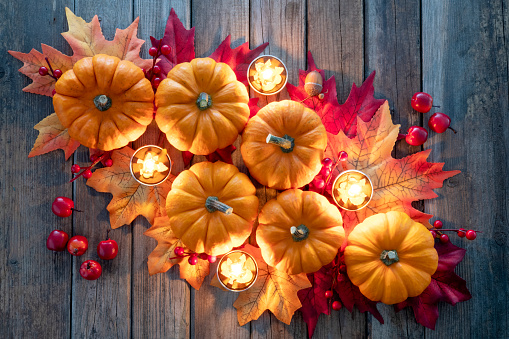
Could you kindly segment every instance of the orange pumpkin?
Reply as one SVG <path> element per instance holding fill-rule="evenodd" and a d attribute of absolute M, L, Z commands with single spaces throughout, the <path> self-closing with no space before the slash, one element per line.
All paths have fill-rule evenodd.
<path fill-rule="evenodd" d="M 438 263 L 438 255 L 434 247 L 434 240 L 428 229 L 423 225 L 414 221 L 406 214 L 402 212 L 391 211 L 387 213 L 382 213 L 371 216 L 355 227 L 348 237 L 348 245 L 345 250 L 345 261 L 349 278 L 368 299 L 375 301 L 380 301 L 386 304 L 393 304 L 401 302 L 408 298 L 420 295 L 431 282 L 431 275 L 436 271 Z"/>
<path fill-rule="evenodd" d="M 248 123 L 243 133 L 241 148 L 242 157 L 252 176 L 263 185 L 277 189 L 299 188 L 309 183 L 318 173 L 322 167 L 321 162 L 327 143 L 327 137 L 325 129 L 318 115 L 313 111 L 302 104 L 294 101 L 285 100 L 285 101 L 270 103 L 260 110 Z"/>
<path fill-rule="evenodd" d="M 302 272 L 309 273 L 319 270 L 322 266 L 330 263 L 336 255 L 345 237 L 341 215 L 338 209 L 323 196 L 315 192 L 292 189 L 279 194 L 277 199 L 273 199 L 266 203 L 259 215 L 259 224 L 256 234 L 257 243 L 262 250 L 262 256 L 269 265 L 289 274 L 297 274 Z"/>
<path fill-rule="evenodd" d="M 156 121 L 160 129 L 165 133 L 170 144 L 182 151 L 189 151 L 195 154 L 207 155 L 219 148 L 223 148 L 233 143 L 244 127 L 249 117 L 249 109 L 248 104 L 249 98 L 246 86 L 237 80 L 234 72 L 226 63 L 216 63 L 212 58 L 197 58 L 189 62 L 178 64 L 168 73 L 167 78 L 160 83 L 156 95 L 156 104 L 157 108 Z"/>
<path fill-rule="evenodd" d="M 94 56 L 81 59 L 75 63 L 72 69 L 64 73 L 56 83 L 55 88 L 56 93 L 53 98 L 55 111 L 62 125 L 67 128 L 70 136 L 85 146 L 106 151 L 122 147 L 139 138 L 145 131 L 147 125 L 153 120 L 153 105 L 154 95 L 150 81 L 146 79 L 142 70 L 131 62 L 111 56 L 98 54 Z"/>
<path fill-rule="evenodd" d="M 190 249 L 197 253 L 206 253 L 210 255 L 218 255 L 228 252 L 234 247 L 242 245 L 251 233 L 253 223 L 258 213 L 258 199 L 255 194 L 256 190 L 247 175 L 240 172 L 235 166 L 218 161 L 214 163 L 208 162 L 195 163 L 191 168 L 180 173 L 172 184 L 172 188 L 167 197 L 166 204 L 166 209 L 171 227 L 176 236 Z"/>

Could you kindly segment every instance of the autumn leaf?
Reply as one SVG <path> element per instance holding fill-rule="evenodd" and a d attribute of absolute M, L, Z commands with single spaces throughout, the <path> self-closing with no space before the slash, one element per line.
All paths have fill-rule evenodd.
<path fill-rule="evenodd" d="M 150 36 L 152 46 L 158 48 L 160 44 L 169 46 L 171 50 L 168 55 L 162 55 L 157 63 L 160 68 L 164 79 L 167 74 L 177 63 L 188 62 L 195 58 L 194 37 L 195 28 L 194 27 L 188 30 L 184 26 L 176 14 L 174 9 L 172 8 L 166 24 L 164 35 L 162 41 Z"/>
<path fill-rule="evenodd" d="M 157 240 L 158 244 L 148 257 L 148 269 L 150 275 L 167 272 L 173 266 L 177 264 L 179 265 L 181 279 L 185 279 L 194 289 L 199 290 L 205 278 L 209 275 L 210 269 L 208 260 L 199 259 L 197 265 L 190 265 L 188 262 L 188 257 L 181 258 L 177 258 L 174 251 L 177 246 L 182 247 L 185 251 L 189 251 L 174 234 L 172 230 L 167 216 L 156 217 L 153 226 L 143 233 L 148 236 Z"/>
<path fill-rule="evenodd" d="M 207 160 L 211 162 L 221 161 L 226 163 L 233 164 L 232 157 L 232 153 L 236 150 L 236 146 L 230 145 L 222 149 L 218 149 L 213 153 L 210 154 L 206 156 Z"/>
<path fill-rule="evenodd" d="M 294 312 L 302 306 L 296 293 L 300 290 L 312 286 L 304 273 L 296 275 L 289 275 L 284 272 L 278 271 L 274 268 L 267 265 L 262 258 L 260 249 L 247 244 L 243 250 L 253 255 L 258 265 L 258 277 L 254 285 L 247 290 L 240 293 L 234 305 L 237 310 L 239 324 L 242 326 L 252 320 L 257 320 L 265 310 L 269 310 L 281 321 L 289 325 Z"/>
<path fill-rule="evenodd" d="M 8 51 L 11 55 L 24 63 L 24 65 L 18 70 L 23 74 L 29 77 L 33 82 L 24 88 L 23 91 L 52 97 L 53 96 L 52 92 L 56 81 L 51 76 L 41 76 L 39 73 L 39 68 L 43 66 L 50 69 L 48 64 L 45 58 L 48 58 L 50 64 L 53 69 L 59 69 L 64 72 L 72 68 L 72 64 L 71 57 L 67 56 L 50 46 L 43 44 L 41 44 L 42 53 L 34 49 L 31 50 L 30 53 L 23 53 L 15 51 Z"/>
<path fill-rule="evenodd" d="M 80 17 L 76 16 L 70 9 L 66 7 L 66 12 L 69 29 L 70 30 L 61 34 L 67 41 L 73 50 L 73 54 L 72 58 L 73 62 L 85 57 L 90 57 L 99 54 L 105 54 L 117 57 L 121 59 L 130 61 L 141 68 L 147 69 L 151 67 L 152 60 L 141 59 L 139 54 L 141 48 L 145 41 L 137 37 L 139 17 L 130 26 L 123 30 L 117 29 L 113 40 L 109 41 L 105 39 L 100 26 L 99 20 L 97 14 L 93 17 L 91 22 L 88 23 Z"/>
<path fill-rule="evenodd" d="M 430 227 L 429 222 L 430 215 L 417 210 L 410 205 L 414 201 L 425 199 L 431 199 L 437 197 L 433 189 L 442 187 L 444 180 L 461 172 L 459 171 L 442 171 L 443 163 L 430 163 L 426 161 L 431 150 L 422 151 L 400 159 L 392 159 L 391 152 L 397 139 L 400 126 L 392 123 L 388 104 L 386 101 L 378 110 L 371 120 L 365 123 L 359 116 L 357 120 L 357 135 L 351 139 L 341 130 L 337 135 L 328 133 L 328 145 L 325 153 L 327 157 L 336 160 L 340 151 L 345 151 L 349 154 L 346 163 L 346 169 L 355 169 L 363 172 L 372 180 L 374 192 L 371 202 L 364 209 L 357 211 L 342 211 L 344 226 L 347 234 L 359 223 L 368 217 L 374 214 L 387 212 L 393 210 L 405 212 L 413 219 Z"/>
<path fill-rule="evenodd" d="M 403 302 L 394 306 L 397 312 L 408 306 L 412 307 L 417 322 L 431 329 L 435 329 L 435 325 L 438 318 L 438 302 L 443 301 L 453 305 L 459 302 L 471 299 L 471 295 L 467 288 L 464 280 L 454 273 L 455 267 L 462 261 L 466 251 L 454 245 L 450 242 L 444 244 L 439 241 L 435 241 L 435 248 L 439 256 L 439 261 L 437 270 L 432 276 L 431 283 L 420 296 L 409 298 Z"/>
<path fill-rule="evenodd" d="M 87 185 L 99 192 L 111 193 L 113 197 L 107 208 L 110 214 L 110 224 L 113 229 L 130 223 L 139 215 L 143 215 L 152 225 L 156 217 L 165 215 L 165 203 L 168 192 L 175 177 L 170 174 L 169 178 L 161 184 L 154 186 L 150 186 L 142 185 L 135 180 L 131 174 L 129 164 L 131 158 L 134 153 L 132 149 L 127 147 L 111 152 L 111 158 L 113 162 L 112 166 L 95 170 L 91 178 L 87 180 Z"/>
<path fill-rule="evenodd" d="M 248 85 L 247 76 L 247 71 L 250 63 L 270 44 L 267 42 L 259 46 L 252 50 L 249 49 L 249 43 L 246 42 L 234 49 L 231 48 L 231 35 L 228 35 L 225 39 L 212 54 L 210 57 L 217 62 L 222 62 L 228 64 L 235 72 L 238 81 L 243 82 L 246 86 Z"/>
<path fill-rule="evenodd" d="M 65 159 L 68 159 L 80 145 L 80 143 L 70 137 L 66 128 L 62 126 L 55 112 L 38 123 L 34 128 L 39 131 L 39 134 L 32 149 L 27 157 L 32 157 L 47 153 L 54 150 L 61 149 L 64 151 Z"/>
<path fill-rule="evenodd" d="M 250 98 L 248 103 L 250 111 L 250 114 L 249 119 L 256 115 L 261 108 L 258 105 L 259 98 Z"/>

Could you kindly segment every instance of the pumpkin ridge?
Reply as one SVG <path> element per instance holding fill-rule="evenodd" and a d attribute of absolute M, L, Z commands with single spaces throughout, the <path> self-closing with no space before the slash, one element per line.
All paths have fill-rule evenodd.
<path fill-rule="evenodd" d="M 195 224 L 199 223 L 197 222 L 202 222 L 202 219 L 207 219 L 207 225 L 209 219 L 207 214 L 202 214 L 204 215 L 199 216 L 192 224 L 185 228 L 184 232 L 181 234 L 179 238 L 182 239 L 184 238 L 186 234 L 194 228 Z"/>

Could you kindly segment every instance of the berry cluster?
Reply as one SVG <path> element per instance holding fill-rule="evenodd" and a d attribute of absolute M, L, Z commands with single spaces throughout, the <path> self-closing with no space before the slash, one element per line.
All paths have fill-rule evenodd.
<path fill-rule="evenodd" d="M 472 230 L 467 230 L 463 228 L 455 229 L 442 229 L 443 225 L 442 221 L 436 220 L 433 225 L 433 227 L 430 231 L 433 237 L 434 238 L 438 238 L 442 243 L 446 243 L 450 240 L 448 235 L 443 233 L 448 231 L 457 233 L 458 237 L 462 238 L 466 237 L 468 240 L 472 240 L 476 239 L 478 231 Z"/>
<path fill-rule="evenodd" d="M 157 47 L 151 47 L 149 50 L 149 55 L 153 57 L 153 62 L 152 67 L 148 70 L 144 70 L 145 75 L 148 80 L 150 80 L 155 91 L 157 89 L 162 80 L 161 75 L 161 70 L 160 66 L 156 65 L 157 59 L 162 55 L 166 56 L 170 54 L 171 48 L 167 45 L 162 43 L 162 39 L 160 39 Z"/>
<path fill-rule="evenodd" d="M 62 75 L 63 74 L 62 70 L 58 69 L 53 69 L 50 63 L 48 58 L 46 56 L 45 60 L 48 66 L 49 67 L 41 66 L 38 71 L 41 76 L 49 76 L 55 80 L 55 81 L 59 79 Z M 56 93 L 54 89 L 52 92 L 53 96 Z"/>
<path fill-rule="evenodd" d="M 176 257 L 169 258 L 169 260 L 176 259 L 184 258 L 185 257 L 189 257 L 187 262 L 191 265 L 196 265 L 198 262 L 198 258 L 203 260 L 207 260 L 210 264 L 216 262 L 217 258 L 216 256 L 209 255 L 205 253 L 200 253 L 200 254 L 193 252 L 185 252 L 185 249 L 182 247 L 176 247 L 174 250 Z"/>
<path fill-rule="evenodd" d="M 324 292 L 324 295 L 326 299 L 330 300 L 329 305 L 333 310 L 338 311 L 342 308 L 342 303 L 338 300 L 333 300 L 334 294 L 334 289 L 337 283 L 342 282 L 345 278 L 346 270 L 346 266 L 340 263 L 339 257 L 336 257 L 333 261 L 333 265 L 331 273 L 333 278 L 332 285 L 331 289 Z"/>
<path fill-rule="evenodd" d="M 334 164 L 332 159 L 326 158 L 322 160 L 322 167 L 319 173 L 315 177 L 309 185 L 309 190 L 322 194 L 326 191 L 331 191 L 332 187 L 332 174 L 335 168 L 336 168 L 340 161 L 347 161 L 348 155 L 345 151 L 341 151 L 338 155 L 338 160 Z"/>
<path fill-rule="evenodd" d="M 404 138 L 408 144 L 415 146 L 419 146 L 425 143 L 428 137 L 428 133 L 427 130 L 419 126 L 412 126 L 408 129 L 407 134 L 401 134 L 398 136 L 398 140 Z M 440 112 L 436 112 L 429 118 L 428 125 L 431 130 L 437 133 L 442 133 L 449 129 L 451 129 L 454 133 L 458 133 L 454 129 L 450 127 L 451 120 L 450 117 L 445 114 Z M 433 106 L 433 99 L 430 94 L 423 92 L 417 92 L 412 96 L 411 103 L 412 107 L 417 111 L 422 113 L 426 113 L 430 111 L 432 107 L 440 107 L 438 106 Z"/>
<path fill-rule="evenodd" d="M 110 167 L 113 165 L 113 161 L 111 158 L 107 158 L 110 152 L 106 152 L 99 156 L 95 155 L 90 156 L 91 165 L 86 167 L 81 167 L 77 164 L 72 165 L 71 170 L 72 174 L 78 174 L 72 178 L 70 181 L 71 183 L 81 176 L 88 180 L 92 175 L 92 168 L 98 163 L 102 161 L 106 167 Z"/>

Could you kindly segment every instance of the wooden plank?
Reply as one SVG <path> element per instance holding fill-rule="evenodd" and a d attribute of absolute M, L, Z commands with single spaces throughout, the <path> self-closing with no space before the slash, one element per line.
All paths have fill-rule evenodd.
<path fill-rule="evenodd" d="M 51 204 L 56 196 L 72 196 L 72 186 L 68 184 L 71 162 L 65 162 L 63 151 L 59 151 L 29 159 L 27 157 L 38 134 L 32 127 L 53 112 L 51 98 L 20 91 L 32 81 L 17 71 L 23 64 L 6 53 L 8 49 L 28 53 L 33 48 L 40 50 L 40 42 L 51 45 L 64 52 L 68 52 L 68 47 L 59 33 L 65 30 L 64 6 L 74 7 L 72 1 L 56 0 L 52 6 L 45 2 L 1 1 L 0 6 L 0 29 L 2 62 L 0 66 L 0 126 L 0 145 L 4 160 L 0 169 L 1 204 L 0 217 L 2 225 L 0 229 L 0 315 L 0 332 L 3 337 L 14 338 L 36 337 L 61 338 L 70 336 L 70 300 L 72 259 L 66 252 L 55 253 L 47 250 L 45 243 L 48 235 L 54 229 L 62 229 L 71 234 L 72 228 L 72 219 L 56 217 L 51 211 Z"/>
<path fill-rule="evenodd" d="M 132 235 L 128 226 L 110 232 L 110 237 L 118 242 L 119 254 L 113 261 L 99 260 L 96 250 L 98 243 L 105 239 L 107 230 L 110 229 L 109 216 L 106 207 L 111 199 L 111 195 L 97 192 L 85 185 L 85 180 L 80 178 L 76 181 L 75 190 L 75 200 L 76 206 L 85 211 L 74 215 L 74 234 L 86 236 L 89 242 L 89 249 L 83 256 L 74 258 L 73 262 L 72 319 L 72 337 L 129 337 L 131 332 L 131 269 Z M 116 28 L 125 28 L 133 21 L 132 0 L 124 0 L 110 3 L 106 7 L 103 2 L 95 0 L 75 0 L 75 14 L 82 17 L 88 22 L 97 13 L 103 33 L 108 40 L 113 39 Z M 88 281 L 82 278 L 79 273 L 81 263 L 89 259 L 98 260 L 104 269 L 102 275 L 98 280 Z M 83 167 L 90 164 L 88 148 L 80 148 L 74 160 Z"/>
<path fill-rule="evenodd" d="M 441 106 L 441 111 L 449 115 L 458 133 L 431 134 L 428 146 L 434 148 L 429 159 L 436 162 L 446 162 L 446 169 L 461 169 L 462 173 L 448 180 L 442 189 L 438 190 L 439 197 L 426 204 L 426 211 L 442 219 L 446 228 L 478 229 L 483 231 L 474 242 L 451 235 L 452 242 L 467 249 L 466 257 L 455 271 L 466 280 L 473 297 L 470 301 L 453 306 L 441 305 L 436 331 L 426 330 L 425 337 L 460 338 L 498 338 L 507 337 L 508 319 L 506 310 L 509 304 L 509 251 L 507 239 L 507 225 L 509 220 L 507 198 L 507 170 L 509 163 L 507 155 L 509 114 L 508 93 L 508 34 L 505 28 L 508 22 L 508 1 L 465 1 L 459 6 L 436 0 L 422 2 L 423 62 L 423 89 L 434 96 L 434 103 Z"/>
<path fill-rule="evenodd" d="M 411 108 L 411 98 L 414 92 L 420 91 L 421 84 L 420 49 L 420 0 L 400 1 L 365 0 L 365 39 L 366 45 L 365 58 L 366 77 L 374 70 L 377 72 L 374 84 L 377 97 L 389 100 L 394 122 L 401 124 L 402 134 L 412 125 L 421 125 L 422 115 Z M 392 306 L 380 304 L 378 307 L 386 323 L 381 325 L 374 317 L 369 316 L 368 331 L 373 338 L 400 337 L 422 337 L 424 333 L 424 328 L 415 322 L 412 309 L 406 309 L 396 314 Z M 421 147 L 410 146 L 404 141 L 398 141 L 392 156 L 400 158 L 421 150 Z M 418 207 L 423 208 L 422 202 Z"/>
<path fill-rule="evenodd" d="M 150 225 L 145 219 L 140 217 L 135 220 L 132 227 L 134 245 L 133 250 L 132 315 L 133 314 L 132 334 L 134 338 L 188 338 L 190 334 L 191 299 L 190 292 L 190 287 L 185 281 L 180 279 L 178 267 L 173 267 L 166 273 L 150 276 L 147 267 L 147 257 L 157 245 L 156 241 L 143 235 L 143 233 Z M 175 9 L 176 13 L 186 28 L 190 28 L 190 0 L 166 2 L 161 0 L 147 1 L 134 0 L 135 17 L 140 15 L 140 24 L 139 37 L 147 41 L 142 51 L 145 58 L 150 58 L 148 51 L 150 44 L 149 37 L 163 38 L 164 30 L 171 8 Z M 158 127 L 152 124 L 145 135 L 141 139 L 134 143 L 135 148 L 149 144 L 157 144 L 160 140 Z M 183 170 L 183 163 L 176 158 L 171 172 L 176 174 Z M 172 159 L 180 156 L 180 152 L 169 152 Z M 165 148 L 170 149 L 169 144 L 165 142 Z"/>

